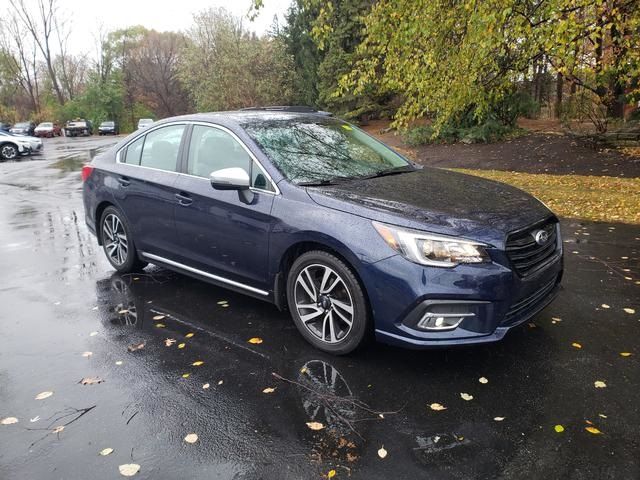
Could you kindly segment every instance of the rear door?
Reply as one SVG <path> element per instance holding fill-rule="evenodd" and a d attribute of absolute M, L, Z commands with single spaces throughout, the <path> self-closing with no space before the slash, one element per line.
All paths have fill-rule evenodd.
<path fill-rule="evenodd" d="M 139 137 L 119 152 L 118 165 L 118 174 L 116 178 L 117 199 L 133 230 L 134 240 L 139 251 L 167 258 L 174 258 L 178 238 L 175 231 L 175 224 L 173 215 L 174 207 L 177 202 L 175 184 L 179 175 L 177 172 L 187 124 L 172 124 L 156 128 Z"/>
<path fill-rule="evenodd" d="M 174 209 L 180 246 L 179 250 L 188 265 L 235 281 L 268 288 L 268 257 L 269 237 L 272 221 L 271 213 L 276 187 L 246 146 L 231 131 L 218 126 L 194 125 L 186 153 L 186 174 L 180 176 L 175 186 L 179 194 L 187 199 Z M 208 177 L 213 171 L 231 167 L 239 167 L 245 169 L 252 180 L 252 198 L 249 202 L 244 194 L 233 190 L 214 190 Z"/>

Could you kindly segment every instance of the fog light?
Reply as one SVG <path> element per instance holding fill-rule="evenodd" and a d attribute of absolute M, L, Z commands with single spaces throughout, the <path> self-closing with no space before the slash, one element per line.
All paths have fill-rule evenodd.
<path fill-rule="evenodd" d="M 475 316 L 475 313 L 441 313 L 427 312 L 420 320 L 417 325 L 418 328 L 425 330 L 451 330 L 457 328 L 460 323 L 466 318 Z"/>

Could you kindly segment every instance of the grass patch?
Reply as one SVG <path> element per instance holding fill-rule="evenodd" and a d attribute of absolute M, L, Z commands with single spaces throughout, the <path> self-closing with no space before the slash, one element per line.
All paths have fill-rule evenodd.
<path fill-rule="evenodd" d="M 542 201 L 559 216 L 606 222 L 618 222 L 632 224 L 640 224 L 640 178 L 626 178 L 595 176 L 537 174 L 489 170 L 451 169 L 460 172 L 506 183 L 531 193 Z"/>

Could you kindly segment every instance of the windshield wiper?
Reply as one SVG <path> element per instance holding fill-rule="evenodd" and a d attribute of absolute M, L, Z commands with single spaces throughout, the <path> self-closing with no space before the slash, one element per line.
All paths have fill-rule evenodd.
<path fill-rule="evenodd" d="M 404 166 L 394 167 L 386 169 L 380 170 L 372 174 L 362 176 L 356 178 L 360 179 L 365 179 L 376 178 L 386 176 L 412 172 L 417 171 L 414 167 L 407 165 Z"/>

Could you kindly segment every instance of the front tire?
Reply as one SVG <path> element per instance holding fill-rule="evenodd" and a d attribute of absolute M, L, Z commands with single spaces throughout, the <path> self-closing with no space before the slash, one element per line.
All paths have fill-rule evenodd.
<path fill-rule="evenodd" d="M 100 229 L 104 252 L 109 262 L 115 270 L 121 273 L 131 273 L 142 269 L 148 264 L 139 259 L 137 253 L 130 228 L 121 212 L 113 206 L 109 206 L 103 211 L 100 222 Z"/>
<path fill-rule="evenodd" d="M 0 158 L 7 160 L 12 160 L 16 159 L 19 155 L 18 149 L 15 145 L 11 144 L 5 144 L 0 147 Z"/>
<path fill-rule="evenodd" d="M 290 311 L 296 326 L 306 340 L 320 350 L 336 355 L 346 355 L 362 345 L 369 329 L 370 317 L 368 305 L 364 291 L 351 269 L 341 260 L 328 252 L 320 251 L 311 251 L 300 256 L 293 264 L 288 274 L 287 287 L 287 298 Z"/>

